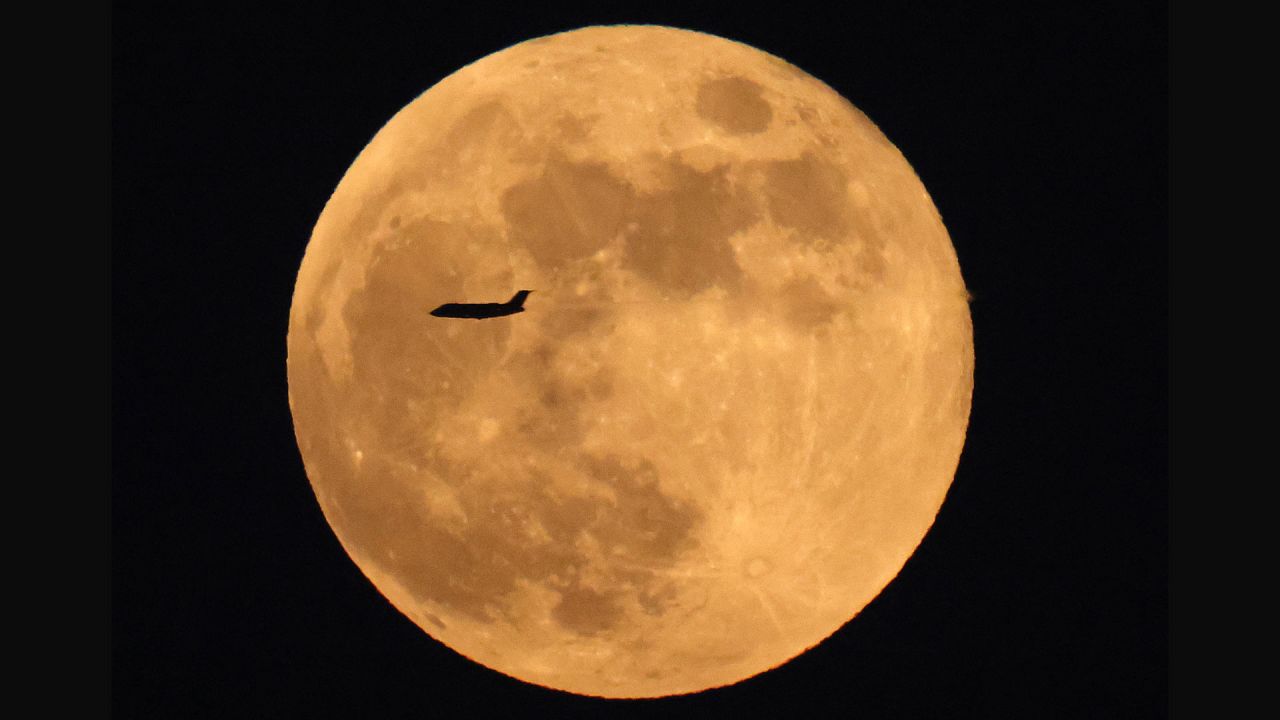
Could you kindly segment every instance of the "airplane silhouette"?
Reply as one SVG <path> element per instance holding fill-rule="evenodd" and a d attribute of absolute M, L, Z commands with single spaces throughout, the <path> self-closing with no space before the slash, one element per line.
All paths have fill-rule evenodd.
<path fill-rule="evenodd" d="M 521 290 L 505 303 L 446 303 L 429 312 L 434 317 L 483 319 L 510 315 L 524 311 L 524 302 L 532 290 Z"/>

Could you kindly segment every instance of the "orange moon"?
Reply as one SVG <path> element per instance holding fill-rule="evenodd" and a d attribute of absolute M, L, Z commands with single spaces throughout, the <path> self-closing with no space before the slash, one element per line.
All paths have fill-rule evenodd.
<path fill-rule="evenodd" d="M 865 116 L 821 81 L 761 50 L 710 35 L 656 26 L 589 27 L 521 43 L 458 70 L 406 106 L 377 133 L 343 177 L 315 226 L 297 277 L 288 333 L 289 395 L 301 457 L 324 515 L 354 562 L 390 602 L 431 636 L 475 662 L 527 682 L 591 696 L 634 698 L 690 693 L 741 681 L 788 661 L 846 624 L 896 576 L 934 521 L 954 476 L 966 432 L 973 381 L 972 330 L 965 288 L 953 245 L 926 190 L 903 156 Z M 525 287 L 534 291 L 523 314 L 477 321 L 428 315 L 446 302 L 501 302 Z"/>

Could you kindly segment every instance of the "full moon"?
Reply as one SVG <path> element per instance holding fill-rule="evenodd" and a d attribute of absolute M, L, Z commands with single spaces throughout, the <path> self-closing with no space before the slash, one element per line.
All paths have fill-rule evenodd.
<path fill-rule="evenodd" d="M 300 453 L 322 511 L 352 560 L 390 602 L 428 634 L 470 659 L 525 682 L 592 696 L 635 698 L 690 693 L 734 683 L 774 668 L 819 643 L 856 615 L 895 577 L 932 525 L 955 474 L 966 431 L 973 383 L 973 344 L 967 295 L 953 245 L 925 188 L 897 148 L 848 100 L 798 68 L 758 49 L 703 33 L 653 26 L 589 27 L 523 42 L 459 69 L 407 105 L 376 134 L 342 178 L 314 228 L 295 285 L 287 340 L 289 395 Z M 430 316 L 440 304 L 504 302 L 520 289 L 532 290 L 522 313 L 479 320 Z"/>

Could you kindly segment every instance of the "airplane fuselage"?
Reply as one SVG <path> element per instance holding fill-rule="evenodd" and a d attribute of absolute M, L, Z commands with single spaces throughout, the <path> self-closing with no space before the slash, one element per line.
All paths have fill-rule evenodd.
<path fill-rule="evenodd" d="M 521 290 L 505 303 L 446 303 L 429 312 L 432 316 L 446 318 L 456 318 L 485 319 L 510 315 L 523 312 L 525 300 L 532 291 L 526 290 Z"/>
<path fill-rule="evenodd" d="M 449 303 L 440 306 L 429 313 L 436 317 L 482 319 L 504 316 L 524 312 L 524 308 L 501 303 L 477 303 L 473 304 Z"/>

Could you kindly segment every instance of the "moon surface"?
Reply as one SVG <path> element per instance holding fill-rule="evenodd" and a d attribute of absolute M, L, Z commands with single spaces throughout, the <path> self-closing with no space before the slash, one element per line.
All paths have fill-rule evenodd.
<path fill-rule="evenodd" d="M 893 579 L 932 525 L 956 470 L 970 410 L 974 353 L 967 296 L 952 243 L 925 189 L 903 156 L 863 114 L 821 81 L 761 50 L 706 34 L 655 26 L 590 27 L 524 42 L 481 59 L 442 80 L 390 119 L 349 168 L 318 220 L 297 277 L 288 335 L 289 394 L 297 440 L 318 502 L 346 551 L 382 594 L 431 636 L 476 662 L 524 681 L 585 695 L 634 698 L 689 693 L 741 681 L 797 657 L 849 621 Z M 479 321 L 428 316 L 442 302 L 501 302 L 523 287 L 534 291 L 523 314 Z"/>

